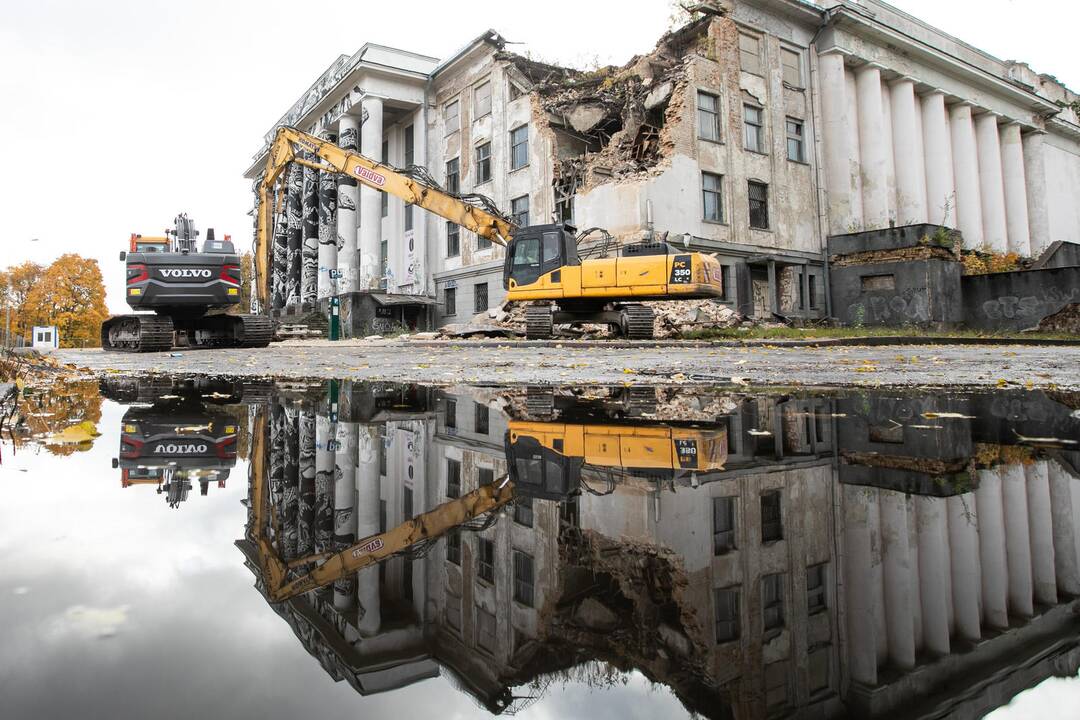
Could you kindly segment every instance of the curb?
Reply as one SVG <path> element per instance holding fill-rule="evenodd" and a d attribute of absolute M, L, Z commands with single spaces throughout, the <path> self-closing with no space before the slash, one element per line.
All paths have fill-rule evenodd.
<path fill-rule="evenodd" d="M 401 343 L 416 347 L 439 348 L 463 346 L 484 347 L 516 346 L 543 348 L 585 348 L 608 349 L 744 347 L 810 347 L 936 345 L 951 345 L 1000 346 L 1007 345 L 1080 347 L 1080 339 L 1030 338 L 925 337 L 913 336 L 865 336 L 859 337 L 794 340 L 790 339 L 659 340 L 647 341 L 605 340 L 580 340 L 574 339 L 556 340 L 487 339 L 483 340 L 456 339 L 440 340 L 402 340 Z"/>

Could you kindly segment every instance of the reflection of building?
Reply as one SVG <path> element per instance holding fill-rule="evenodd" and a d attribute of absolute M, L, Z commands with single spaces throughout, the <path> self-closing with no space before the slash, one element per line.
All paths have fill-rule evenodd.
<path fill-rule="evenodd" d="M 565 437 L 583 427 L 624 440 L 647 428 L 688 429 L 727 440 L 724 468 L 688 473 L 625 468 L 606 484 L 603 455 L 580 456 L 578 493 L 563 500 L 526 499 L 334 585 L 275 606 L 334 678 L 344 678 L 364 694 L 383 691 L 441 674 L 493 712 L 520 706 L 555 678 L 587 674 L 590 659 L 637 671 L 671 688 L 687 708 L 708 716 L 755 717 L 799 711 L 827 717 L 904 713 L 916 704 L 977 716 L 1050 674 L 1074 671 L 1080 662 L 1072 604 L 1080 583 L 1080 490 L 1075 453 L 1018 444 L 1018 438 L 1077 438 L 1077 422 L 1066 407 L 1038 392 L 934 398 L 877 391 L 836 397 L 731 397 L 664 391 L 642 407 L 642 397 L 587 403 L 580 398 L 544 403 L 512 393 L 450 393 L 345 383 L 328 401 L 289 400 L 275 405 L 274 418 L 297 416 L 296 431 L 313 426 L 318 479 L 333 448 L 335 486 L 316 480 L 314 505 L 334 520 L 334 538 L 340 548 L 509 474 L 510 438 L 528 432 Z M 294 462 L 283 454 L 306 445 L 278 419 L 269 437 L 271 483 L 281 516 L 283 547 L 309 531 L 287 525 L 311 522 L 317 551 L 321 511 L 305 515 L 301 473 L 272 474 Z M 253 571 L 258 567 L 251 544 L 243 540 Z"/>

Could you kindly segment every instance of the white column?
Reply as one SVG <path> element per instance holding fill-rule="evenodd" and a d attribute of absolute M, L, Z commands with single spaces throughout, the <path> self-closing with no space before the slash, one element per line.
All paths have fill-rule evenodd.
<path fill-rule="evenodd" d="M 336 223 L 337 265 L 339 273 L 337 288 L 339 294 L 357 292 L 359 272 L 357 244 L 359 189 L 355 179 L 347 175 L 340 175 L 337 179 L 337 210 Z M 346 150 L 356 152 L 359 148 L 359 123 L 357 118 L 344 114 L 339 121 L 339 146 Z"/>
<path fill-rule="evenodd" d="M 1031 545 L 1031 556 L 1035 598 L 1041 604 L 1052 605 L 1057 604 L 1057 582 L 1055 572 L 1055 562 L 1051 500 L 1047 461 L 1039 461 L 1024 468 L 1026 480 L 1027 500 Z"/>
<path fill-rule="evenodd" d="M 967 103 L 959 103 L 950 107 L 950 123 L 953 159 L 954 180 L 956 187 L 956 207 L 957 227 L 962 232 L 965 247 L 974 248 L 982 246 L 984 239 L 982 220 L 982 206 L 980 194 L 978 156 L 972 118 L 971 105 Z"/>
<path fill-rule="evenodd" d="M 927 222 L 953 227 L 957 225 L 955 206 L 951 143 L 947 115 L 944 102 L 944 94 L 940 91 L 934 91 L 922 97 L 922 106 L 923 153 L 925 174 Z"/>
<path fill-rule="evenodd" d="M 891 491 L 881 491 L 879 504 L 880 509 L 887 638 L 889 659 L 899 668 L 913 668 L 915 663 L 915 651 L 912 606 L 910 559 L 906 498 L 902 493 Z"/>
<path fill-rule="evenodd" d="M 874 584 L 874 574 L 872 570 L 872 534 L 870 529 L 869 506 L 870 502 L 868 490 L 864 487 L 852 485 L 842 485 L 844 501 L 844 544 L 846 556 L 843 565 L 846 585 L 849 590 L 845 593 L 851 677 L 856 681 L 868 685 L 877 685 L 877 651 L 876 624 L 874 619 L 873 596 L 869 589 Z"/>
<path fill-rule="evenodd" d="M 334 511 L 334 549 L 340 551 L 352 545 L 356 541 L 355 488 L 355 465 L 357 434 L 357 427 L 355 423 L 341 422 L 338 426 L 337 438 L 339 442 L 338 450 L 335 454 Z M 355 605 L 356 587 L 355 578 L 351 576 L 334 581 L 334 608 L 341 610 L 351 609 Z"/>
<path fill-rule="evenodd" d="M 1065 470 L 1055 460 L 1047 465 L 1051 501 L 1051 507 L 1055 573 L 1058 587 L 1062 593 L 1074 595 L 1080 594 L 1080 565 L 1076 549 L 1076 518 L 1073 512 L 1073 505 L 1071 479 Z"/>
<path fill-rule="evenodd" d="M 1006 252 L 1008 245 L 1004 190 L 999 133 L 996 113 L 985 112 L 976 116 L 974 120 L 976 135 L 984 240 L 995 252 Z"/>
<path fill-rule="evenodd" d="M 929 652 L 945 656 L 950 650 L 949 610 L 951 585 L 947 519 L 947 500 L 940 498 L 917 496 L 915 502 L 918 525 L 918 554 L 922 613 L 923 645 Z"/>
<path fill-rule="evenodd" d="M 890 223 L 896 223 L 897 219 L 896 183 L 894 153 L 894 143 L 892 121 L 891 94 L 887 85 L 883 84 L 881 88 L 882 116 L 883 140 L 884 138 L 886 165 L 886 197 L 888 209 L 887 216 Z"/>
<path fill-rule="evenodd" d="M 1051 242 L 1049 223 L 1045 163 L 1044 132 L 1032 132 L 1022 136 L 1022 146 L 1027 194 L 1027 204 L 1029 223 L 1030 251 L 1032 256 L 1038 256 Z"/>
<path fill-rule="evenodd" d="M 1026 256 L 1031 254 L 1027 191 L 1025 175 L 1022 141 L 1019 123 L 1012 122 L 1003 126 L 1000 131 L 1000 142 L 1008 241 L 1008 250 Z"/>
<path fill-rule="evenodd" d="M 853 151 L 855 129 L 849 114 L 846 90 L 844 55 L 836 52 L 820 55 L 818 63 L 822 99 L 823 145 L 830 233 L 836 234 L 849 232 L 852 226 L 856 224 L 852 206 L 852 169 L 856 162 Z"/>
<path fill-rule="evenodd" d="M 960 637 L 974 641 L 981 639 L 980 608 L 980 597 L 981 589 L 979 540 L 975 493 L 969 493 L 948 498 L 948 528 L 951 566 L 953 605 L 956 630 Z"/>
<path fill-rule="evenodd" d="M 1010 613 L 1031 618 L 1033 610 L 1032 562 L 1025 473 L 1021 464 L 1013 464 L 999 469 L 1002 479 L 1002 491 L 1004 510 L 1008 575 L 1008 597 Z"/>
<path fill-rule="evenodd" d="M 381 234 L 382 221 L 380 191 L 363 185 L 360 189 L 360 231 L 359 235 L 360 267 L 360 277 L 359 284 L 361 289 L 377 289 L 384 270 L 380 262 Z M 382 161 L 381 152 L 383 132 L 383 99 L 369 95 L 363 98 L 363 109 L 367 116 L 361 129 L 361 151 L 364 156 Z"/>
<path fill-rule="evenodd" d="M 918 103 L 914 91 L 914 84 L 911 78 L 903 77 L 894 82 L 890 87 L 892 123 L 893 155 L 895 170 L 897 205 L 897 222 L 902 225 L 927 222 L 926 198 L 927 194 L 923 147 L 919 141 L 917 123 Z"/>
<path fill-rule="evenodd" d="M 380 532 L 380 478 L 378 445 L 381 441 L 377 425 L 360 425 L 358 435 L 356 476 L 357 496 L 357 528 L 358 540 Z M 368 637 L 378 634 L 381 624 L 380 578 L 378 565 L 372 565 L 357 572 L 358 601 L 364 613 L 358 624 L 360 634 Z"/>
<path fill-rule="evenodd" d="M 978 470 L 979 486 L 975 494 L 977 505 L 983 616 L 986 625 L 1003 629 L 1008 627 L 1008 608 L 1007 604 L 1008 586 L 1004 517 L 1002 504 L 1001 479 L 995 470 Z"/>
<path fill-rule="evenodd" d="M 879 65 L 869 63 L 857 69 L 855 74 L 860 156 L 860 176 L 862 184 L 863 229 L 872 229 L 888 227 L 888 209 L 887 154 L 892 149 L 887 147 L 883 122 L 882 89 Z"/>

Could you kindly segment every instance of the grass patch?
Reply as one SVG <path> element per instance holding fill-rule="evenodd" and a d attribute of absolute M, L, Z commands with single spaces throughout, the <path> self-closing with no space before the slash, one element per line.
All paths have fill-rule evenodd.
<path fill-rule="evenodd" d="M 879 337 L 906 337 L 911 336 L 931 338 L 977 338 L 1022 340 L 1026 341 L 1051 339 L 1080 341 L 1079 336 L 1062 333 L 1028 332 L 998 333 L 961 329 L 945 331 L 930 331 L 913 327 L 818 327 L 800 328 L 787 326 L 768 328 L 720 328 L 691 330 L 680 334 L 679 339 L 702 340 L 725 339 L 788 339 L 792 340 Z"/>

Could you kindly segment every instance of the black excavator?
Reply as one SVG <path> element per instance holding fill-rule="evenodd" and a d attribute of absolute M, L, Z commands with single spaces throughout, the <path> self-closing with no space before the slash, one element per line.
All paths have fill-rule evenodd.
<path fill-rule="evenodd" d="M 120 253 L 120 261 L 126 261 L 126 301 L 134 311 L 147 310 L 154 312 L 114 316 L 102 324 L 100 345 L 107 351 L 145 352 L 166 351 L 176 346 L 192 348 L 225 347 L 266 347 L 274 334 L 271 320 L 264 315 L 211 313 L 238 304 L 241 298 L 241 261 L 228 235 L 217 241 L 212 228 L 208 230 L 200 252 L 197 248 L 199 232 L 190 218 L 182 213 L 175 220 L 175 229 L 166 231 L 165 237 L 131 236 L 130 249 Z"/>

